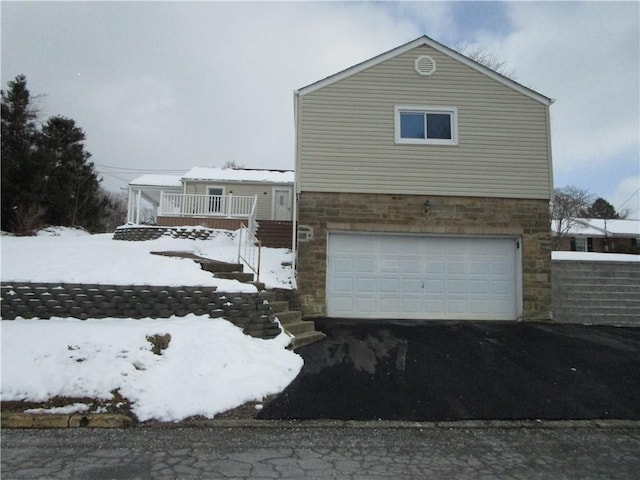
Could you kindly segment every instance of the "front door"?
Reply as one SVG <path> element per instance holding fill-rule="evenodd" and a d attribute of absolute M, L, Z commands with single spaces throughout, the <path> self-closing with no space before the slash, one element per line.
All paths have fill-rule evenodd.
<path fill-rule="evenodd" d="M 291 220 L 291 190 L 287 189 L 274 189 L 274 197 L 273 220 L 280 221 L 287 221 Z"/>
<path fill-rule="evenodd" d="M 207 207 L 209 213 L 221 213 L 222 209 L 222 195 L 224 195 L 224 189 L 221 187 L 208 187 L 207 190 L 208 199 L 208 203 Z"/>

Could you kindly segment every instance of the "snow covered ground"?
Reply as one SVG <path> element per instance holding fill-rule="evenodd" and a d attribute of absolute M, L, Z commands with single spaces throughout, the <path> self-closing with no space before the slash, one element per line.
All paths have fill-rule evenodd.
<path fill-rule="evenodd" d="M 151 251 L 188 251 L 204 257 L 230 262 L 237 262 L 238 246 L 236 233 L 221 229 L 215 238 L 208 240 L 197 240 L 162 238 L 154 240 L 136 242 L 112 240 L 113 234 L 92 235 L 78 230 L 58 227 L 41 232 L 38 236 L 26 237 L 2 236 L 1 243 L 2 281 L 89 283 L 122 285 L 203 286 L 217 286 L 219 291 L 238 292 L 256 292 L 255 287 L 232 280 L 218 279 L 202 269 L 193 260 L 150 255 Z M 262 248 L 260 280 L 266 284 L 266 288 L 292 288 L 291 252 L 287 249 Z"/>
<path fill-rule="evenodd" d="M 302 357 L 285 349 L 290 339 L 285 333 L 272 340 L 255 339 L 244 335 L 239 328 L 224 320 L 189 315 L 167 319 L 65 319 L 3 321 L 0 328 L 2 369 L 0 399 L 42 402 L 55 397 L 111 399 L 115 390 L 130 402 L 132 411 L 141 421 L 152 420 L 176 421 L 195 415 L 211 418 L 220 413 L 250 401 L 260 401 L 267 395 L 281 392 L 296 376 L 302 367 Z M 141 242 L 114 241 L 111 234 L 91 235 L 74 230 L 57 228 L 33 237 L 1 236 L 1 281 L 73 282 L 78 283 L 164 285 L 216 285 L 220 291 L 255 291 L 255 287 L 229 280 L 217 279 L 190 260 L 151 255 L 149 251 L 184 250 L 206 257 L 224 261 L 236 261 L 237 244 L 232 233 L 222 231 L 212 240 L 182 240 L 166 238 Z M 262 280 L 269 287 L 292 288 L 291 255 L 288 250 L 264 248 L 262 252 Z M 148 337 L 170 334 L 169 347 L 155 355 Z M 86 411 L 96 406 L 76 402 L 51 412 Z"/>

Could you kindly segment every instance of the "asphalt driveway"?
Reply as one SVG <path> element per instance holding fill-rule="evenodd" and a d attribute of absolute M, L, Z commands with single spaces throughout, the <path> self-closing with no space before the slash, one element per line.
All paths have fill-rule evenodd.
<path fill-rule="evenodd" d="M 435 322 L 417 325 L 406 322 L 340 322 L 333 320 L 316 321 L 317 328 L 328 334 L 326 340 L 300 349 L 306 363 L 301 373 L 278 398 L 265 406 L 258 418 L 266 419 L 328 419 L 433 421 L 479 419 L 640 419 L 640 328 L 519 323 Z"/>

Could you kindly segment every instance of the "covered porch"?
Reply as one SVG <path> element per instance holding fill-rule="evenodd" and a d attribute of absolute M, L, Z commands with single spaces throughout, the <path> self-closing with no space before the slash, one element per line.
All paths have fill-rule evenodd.
<path fill-rule="evenodd" d="M 204 226 L 210 228 L 238 229 L 242 222 L 254 233 L 256 228 L 256 213 L 257 195 L 249 196 L 234 195 L 230 193 L 226 195 L 214 195 L 188 194 L 183 192 L 183 185 L 180 177 L 156 175 L 143 175 L 129 184 L 127 220 L 127 224 L 142 225 L 175 226 Z"/>
<path fill-rule="evenodd" d="M 231 194 L 223 195 L 211 195 L 172 193 L 161 192 L 158 210 L 157 224 L 165 226 L 194 225 L 200 225 L 212 228 L 238 229 L 241 223 L 245 224 L 255 234 L 256 226 L 255 218 L 257 199 L 257 195 L 251 196 L 240 196 Z"/>

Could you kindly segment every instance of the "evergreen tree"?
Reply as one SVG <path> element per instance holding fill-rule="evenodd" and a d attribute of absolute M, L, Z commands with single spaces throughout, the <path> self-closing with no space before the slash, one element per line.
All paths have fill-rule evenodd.
<path fill-rule="evenodd" d="M 597 198 L 585 212 L 584 216 L 589 218 L 612 219 L 617 219 L 621 218 L 620 214 L 616 212 L 615 207 L 603 198 Z"/>
<path fill-rule="evenodd" d="M 45 191 L 45 203 L 48 208 L 47 223 L 54 225 L 81 226 L 91 230 L 96 228 L 108 202 L 101 194 L 98 177 L 94 169 L 94 164 L 89 161 L 91 154 L 84 149 L 85 134 L 72 120 L 61 116 L 56 116 L 49 119 L 43 127 L 38 142 L 36 155 L 44 169 Z"/>
<path fill-rule="evenodd" d="M 19 224 L 23 224 L 30 211 L 36 216 L 40 216 L 43 210 L 40 204 L 40 196 L 38 190 L 40 177 L 38 162 L 34 155 L 34 150 L 38 135 L 36 122 L 37 116 L 37 111 L 32 103 L 25 76 L 20 74 L 13 81 L 9 81 L 7 91 L 1 90 L 1 154 L 2 158 L 1 177 L 1 221 L 3 230 L 11 230 L 20 229 Z"/>
<path fill-rule="evenodd" d="M 38 113 L 32 102 L 25 75 L 20 75 L 9 82 L 7 91 L 2 90 L 2 199 L 2 229 L 19 234 L 29 234 L 46 225 L 78 226 L 94 231 L 104 227 L 106 215 L 112 201 L 100 187 L 100 181 L 84 145 L 85 135 L 73 120 L 60 116 L 51 117 L 39 130 L 37 122 Z"/>

